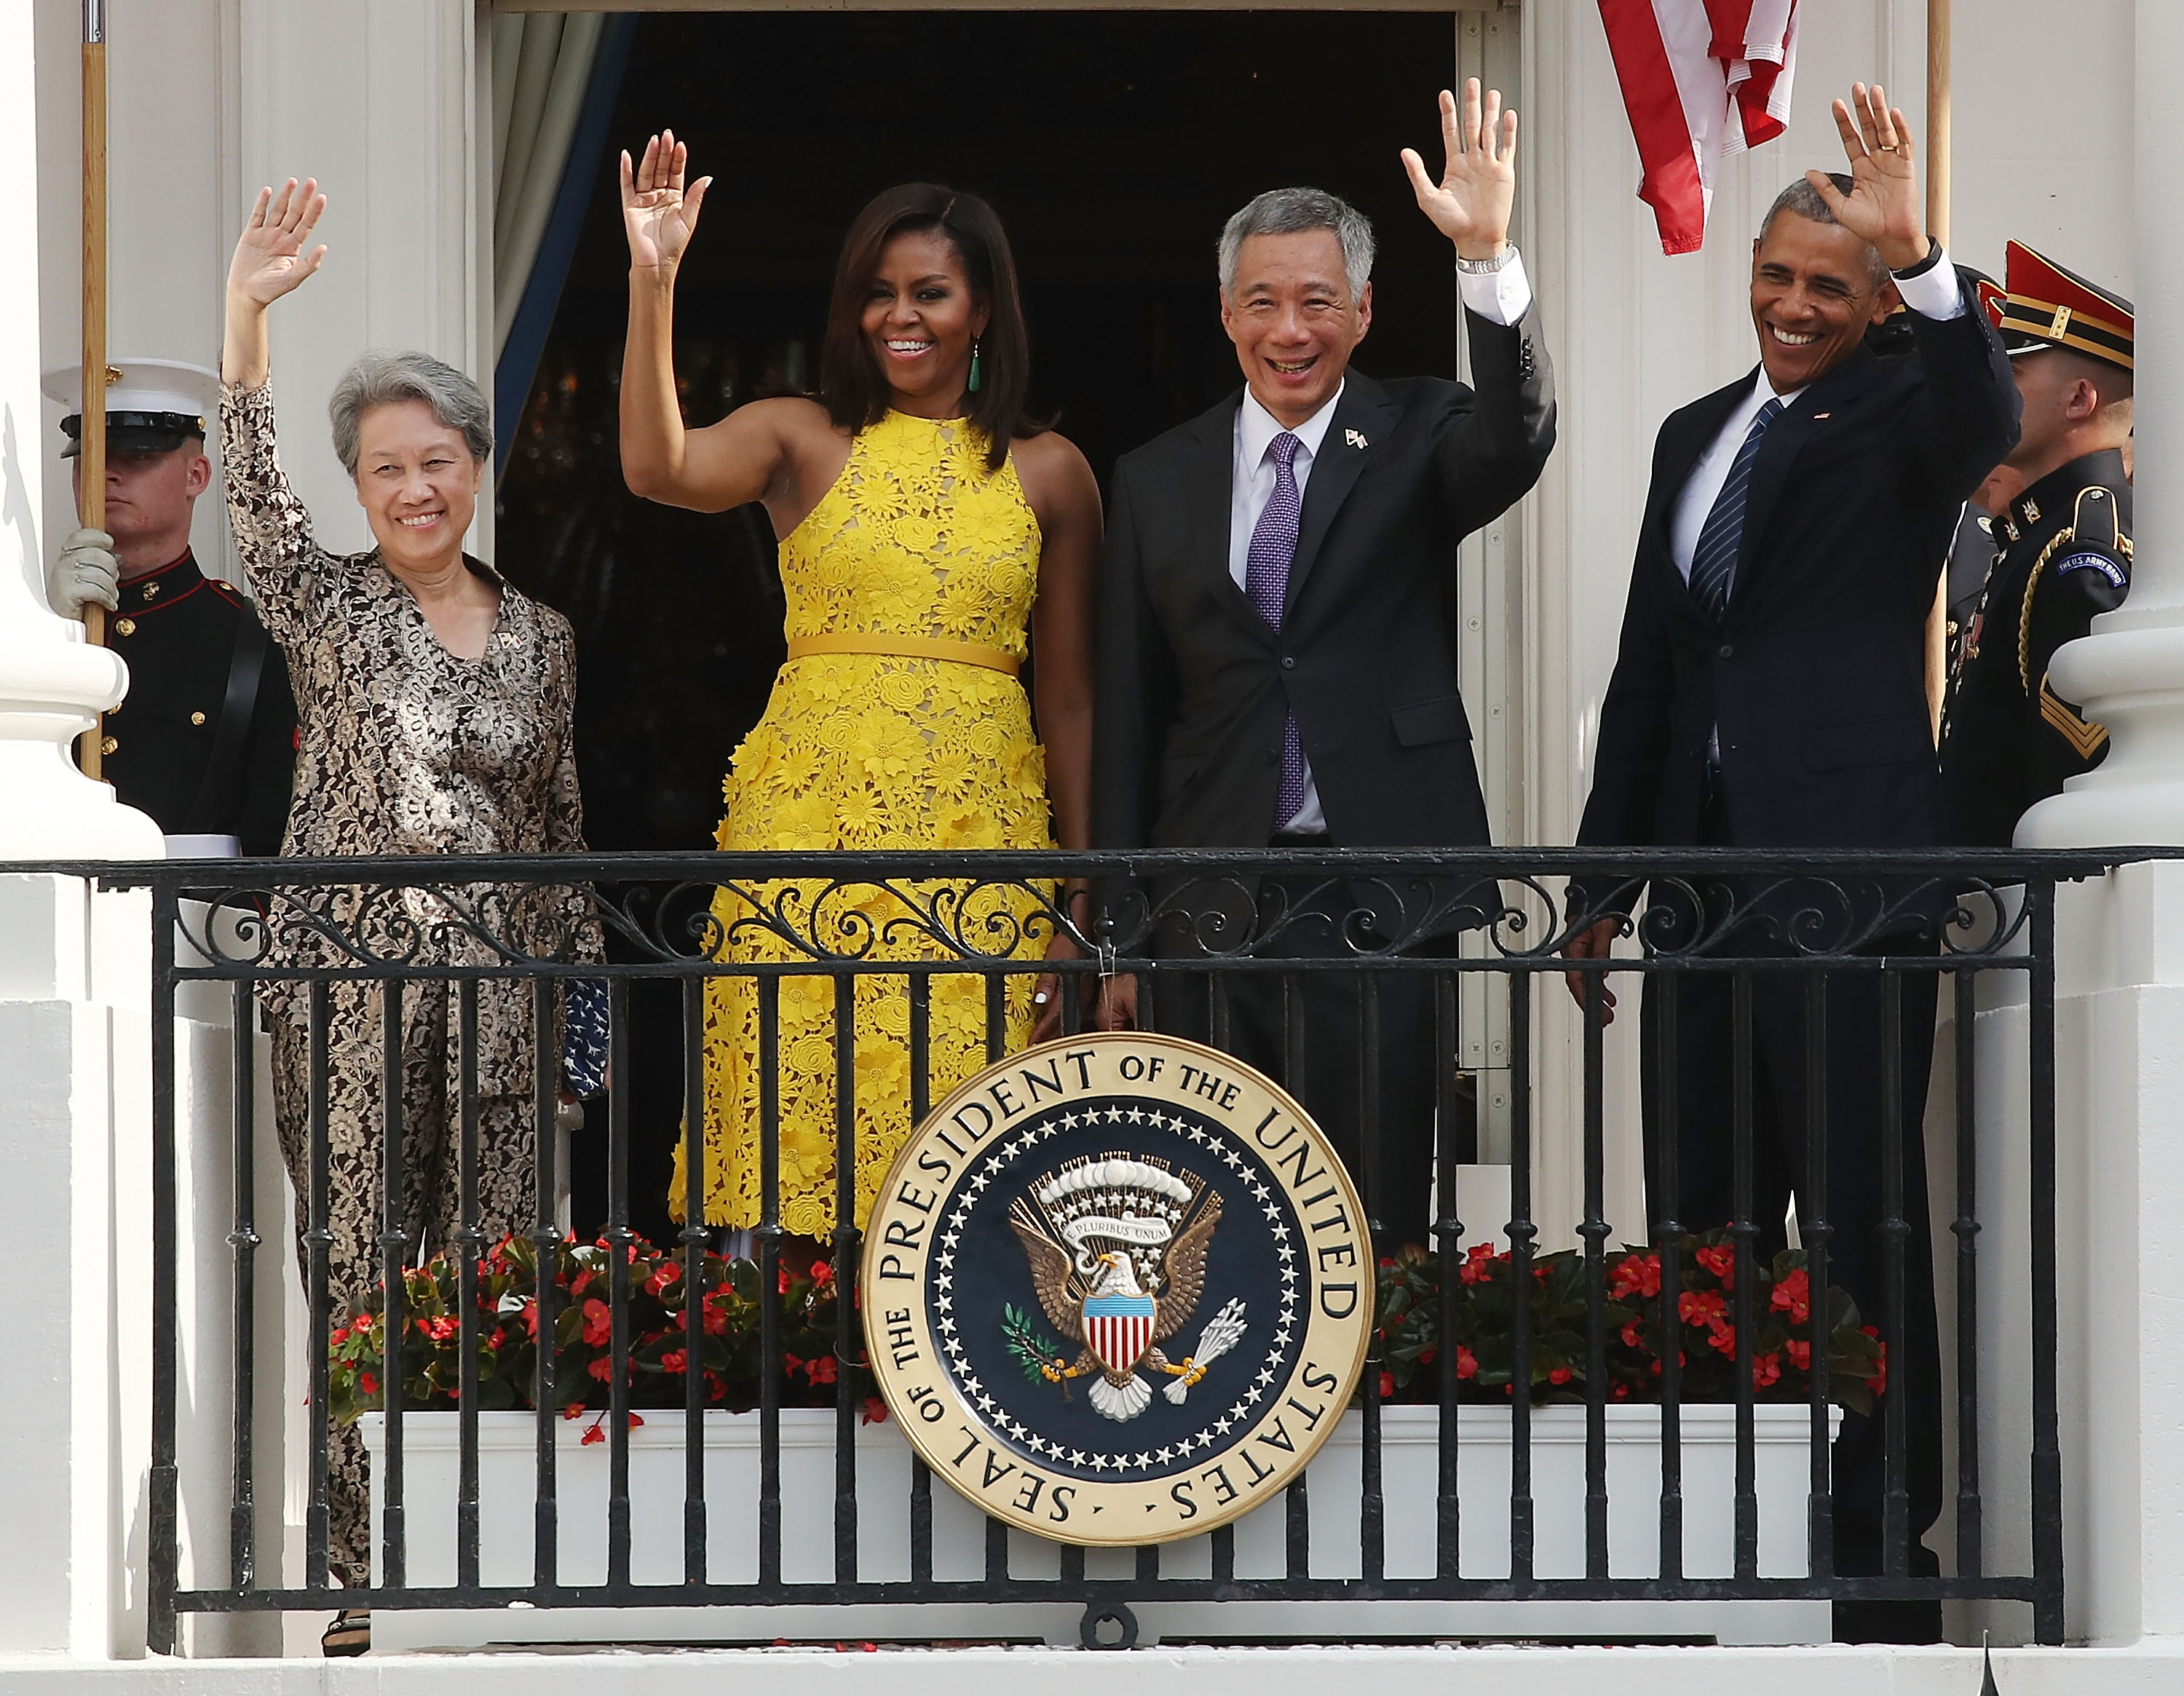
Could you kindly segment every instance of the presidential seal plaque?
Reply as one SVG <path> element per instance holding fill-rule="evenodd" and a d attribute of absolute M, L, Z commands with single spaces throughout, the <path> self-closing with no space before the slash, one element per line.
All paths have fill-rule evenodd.
<path fill-rule="evenodd" d="M 1263 1076 L 1217 1050 L 1170 1037 L 1105 1032 L 1049 1043 L 987 1068 L 933 1111 L 895 1159 L 866 1226 L 861 1274 L 862 1310 L 871 1361 L 889 1411 L 931 1469 L 994 1519 L 1059 1542 L 1132 1546 L 1192 1536 L 1240 1517 L 1294 1482 L 1341 1416 L 1361 1373 L 1374 1312 L 1373 1257 L 1357 1193 L 1326 1139 L 1295 1100 Z"/>

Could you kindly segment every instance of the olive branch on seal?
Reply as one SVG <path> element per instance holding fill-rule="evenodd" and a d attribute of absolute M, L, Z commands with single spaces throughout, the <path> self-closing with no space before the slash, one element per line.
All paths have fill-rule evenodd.
<path fill-rule="evenodd" d="M 1041 1333 L 1031 1316 L 1013 1304 L 1004 1304 L 1002 1328 L 1006 1346 L 1023 1371 L 1027 1381 L 1034 1383 L 1050 1382 L 1047 1374 L 1061 1354 L 1061 1345 Z"/>

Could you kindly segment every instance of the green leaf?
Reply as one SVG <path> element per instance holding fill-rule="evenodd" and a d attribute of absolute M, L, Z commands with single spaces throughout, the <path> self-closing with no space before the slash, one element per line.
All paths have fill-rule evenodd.
<path fill-rule="evenodd" d="M 1061 1345 L 1041 1332 L 1030 1315 L 1011 1304 L 1003 1305 L 1003 1336 L 1007 1350 L 1017 1362 L 1028 1382 L 1043 1382 L 1061 1357 Z"/>

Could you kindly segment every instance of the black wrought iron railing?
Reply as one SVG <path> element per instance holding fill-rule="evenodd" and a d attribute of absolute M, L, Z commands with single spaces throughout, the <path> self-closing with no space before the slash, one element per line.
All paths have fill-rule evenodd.
<path fill-rule="evenodd" d="M 150 1527 L 152 1640 L 174 1644 L 177 1615 L 369 1605 L 375 1609 L 1063 1602 L 1084 1609 L 1084 1641 L 1134 1640 L 1134 1607 L 1167 1601 L 1783 1600 L 1928 1604 L 1986 1598 L 2030 1605 L 2033 1637 L 2058 1642 L 2065 1579 L 2057 1426 L 2054 1171 L 2054 887 L 2103 870 L 2085 855 L 1486 851 L 367 859 L 127 865 L 95 870 L 152 895 L 155 1431 Z M 1270 1554 L 1240 1560 L 1237 1526 L 1188 1560 L 1154 1547 L 1118 1567 L 1075 1547 L 1028 1560 L 988 1521 L 975 1571 L 935 1556 L 936 1524 L 958 1509 L 914 1462 L 905 1504 L 874 1508 L 861 1337 L 850 1300 L 830 1325 L 831 1365 L 795 1355 L 784 1340 L 816 1309 L 783 1215 L 783 1008 L 816 981 L 831 993 L 831 1271 L 845 1289 L 861 1250 L 854 1213 L 861 1092 L 906 1088 L 915 1120 L 955 1081 L 935 1073 L 935 995 L 974 980 L 983 1058 L 1022 1039 L 1016 983 L 1052 973 L 1061 1030 L 1097 1020 L 1128 981 L 1143 1024 L 1238 1042 L 1248 981 L 1269 1069 L 1303 1075 L 1316 1049 L 1352 1049 L 1369 1215 L 1400 1212 L 1376 1152 L 1392 996 L 1424 997 L 1440 1347 L 1410 1362 L 1410 1393 L 1437 1399 L 1429 1554 L 1393 1571 L 1383 1431 L 1395 1382 L 1377 1343 L 1358 1390 L 1355 1499 L 1289 1491 Z M 679 1238 L 665 1246 L 686 1292 L 720 1290 L 755 1328 L 758 1367 L 746 1390 L 702 1362 L 716 1305 L 683 1299 L 679 1474 L 667 1518 L 633 1485 L 631 1413 L 671 1410 L 675 1339 L 632 1329 L 632 1150 L 664 1127 L 632 1122 L 634 1002 L 672 996 L 683 1122 L 705 1123 L 709 984 L 749 987 L 757 1221 L 733 1241 L 703 1221 L 709 1160 L 694 1137 Z M 512 1251 L 549 1267 L 571 1250 L 558 1215 L 559 1021 L 573 984 L 604 985 L 610 1083 L 601 1217 L 576 1234 L 604 1246 L 601 1365 L 585 1399 L 609 1465 L 604 1504 L 561 1498 L 566 1396 L 551 1345 L 571 1297 L 539 1275 L 532 1284 L 541 1345 L 510 1387 L 481 1290 L 496 1137 L 520 1141 L 530 1215 Z M 191 1157 L 178 1109 L 177 993 L 223 986 L 233 1023 L 226 1571 L 184 1570 L 177 1177 Z M 248 1083 L 267 1042 L 254 1009 L 287 1020 L 308 1354 L 301 1555 L 262 1546 L 259 1443 L 283 1366 L 253 1348 L 273 1242 L 251 1175 L 265 1133 Z M 1802 1521 L 1791 1571 L 1762 1558 L 1759 1411 L 1780 1398 L 1757 1357 L 1770 1197 L 1796 1192 L 1807 1330 Z M 453 1380 L 423 1399 L 453 1411 L 454 1547 L 421 1583 L 408 1463 L 424 1415 L 404 1344 L 419 1332 L 408 1271 L 436 1248 L 452 1279 Z M 1938 1109 L 1953 1172 L 1953 1398 L 1920 1318 L 1925 1145 L 1906 1069 L 1923 1074 L 1915 1017 L 1936 992 L 1951 998 L 1954 1086 Z M 1695 1418 L 1679 1310 L 1692 1270 L 1690 1233 L 1719 1226 L 1720 1310 L 1706 1321 L 1729 1370 L 1736 1464 L 1726 1504 L 1686 1498 L 1685 1427 Z M 1478 1351 L 1456 1347 L 1481 1225 L 1506 1247 L 1502 1276 L 1527 1292 L 1548 1239 L 1575 1240 L 1584 1274 L 1558 1334 L 1518 1298 L 1506 1341 L 1509 1389 L 1481 1391 Z M 1610 1246 L 1612 989 L 1645 1002 L 1649 1215 L 1638 1257 Z M 1854 1486 L 1824 1334 L 1832 1269 L 1865 1266 L 1862 1316 L 1892 1373 L 1881 1375 L 1866 1458 Z M 444 1030 L 452 1229 L 421 1240 L 404 1166 L 419 1030 Z M 1877 1051 L 1873 1215 L 1856 1229 L 1829 1215 L 1842 1193 L 1844 1109 L 1830 1109 L 1831 1043 L 1864 1020 Z M 2029 1261 L 1992 1268 L 1982 1254 L 1979 1126 L 2022 1111 Z M 1641 1570 L 1611 1546 L 1609 1432 L 1620 1400 L 1658 1404 Z M 1567 1568 L 1544 1571 L 1534 1475 L 1542 1421 L 1582 1421 L 1584 1505 Z M 369 1583 L 337 1549 L 345 1452 L 337 1415 L 379 1386 Z M 2027 1005 L 2026 1096 L 1979 1099 L 1972 1048 L 1982 980 Z M 1616 1388 L 1613 1276 L 1658 1277 L 1658 1393 Z M 329 1342 L 354 1314 L 330 1274 L 343 1209 L 365 1209 L 378 1255 L 376 1343 Z M 1540 1218 L 1543 1079 L 1574 1078 L 1575 1218 Z M 822 1508 L 784 1492 L 783 1431 L 806 1432 L 785 1400 L 832 1398 L 832 1489 Z M 482 1483 L 482 1422 L 529 1402 L 522 1510 L 511 1527 Z M 1717 1089 L 1721 1217 L 1685 1217 L 1695 1088 Z M 1953 1566 L 1936 1571 L 1919 1545 L 1942 1480 L 1919 1421 L 1947 1412 L 1953 1435 Z M 706 1454 L 708 1409 L 744 1402 L 756 1426 L 756 1468 L 725 1487 Z M 1466 1551 L 1483 1518 L 1466 1486 L 1479 1417 L 1507 1421 L 1484 1557 Z M 1997 1397 L 2030 1407 L 2029 1446 L 1997 1492 L 1981 1415 Z M 2029 1291 L 2028 1347 L 1981 1348 L 1983 1288 Z M 1507 1217 L 1459 1216 L 1457 1170 L 1487 1158 L 1508 1170 Z M 1731 1558 L 1704 1576 L 1685 1571 L 1701 1511 L 1727 1515 Z M 860 1030 L 885 1025 L 909 1058 L 906 1079 L 861 1076 Z M 566 1544 L 604 1515 L 604 1566 L 579 1582 Z M 908 1544 L 900 1565 L 877 1566 L 862 1536 L 880 1517 Z M 348 1164 L 340 1125 L 378 1126 L 376 1170 Z M 783 1550 L 823 1511 L 831 1567 Z M 1565 958 L 1602 918 L 1616 921 L 1624 951 Z M 1714 1027 L 1719 1075 L 1693 1060 L 1693 1029 Z M 1055 931 L 1074 937 L 1069 958 L 1044 959 Z"/>

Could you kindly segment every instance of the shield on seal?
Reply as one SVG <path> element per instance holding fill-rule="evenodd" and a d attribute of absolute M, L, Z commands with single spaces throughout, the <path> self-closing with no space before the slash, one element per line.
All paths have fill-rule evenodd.
<path fill-rule="evenodd" d="M 1128 1373 L 1137 1365 L 1151 1342 L 1157 1305 L 1153 1298 L 1140 1293 L 1118 1292 L 1089 1296 L 1083 1305 L 1084 1343 L 1101 1363 L 1118 1373 Z"/>

